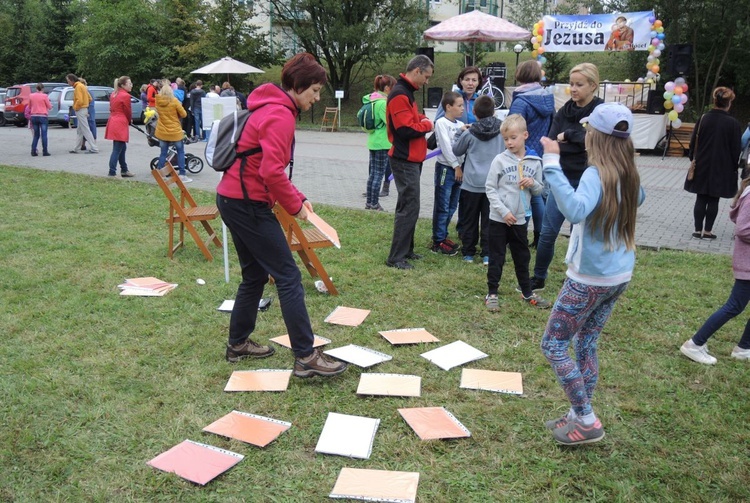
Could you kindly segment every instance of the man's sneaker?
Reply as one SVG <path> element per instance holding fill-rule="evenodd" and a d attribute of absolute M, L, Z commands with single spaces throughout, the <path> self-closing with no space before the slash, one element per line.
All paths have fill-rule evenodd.
<path fill-rule="evenodd" d="M 539 309 L 549 309 L 552 305 L 550 302 L 544 299 L 536 293 L 532 293 L 531 297 L 522 297 L 524 301 L 533 306 Z"/>
<path fill-rule="evenodd" d="M 750 360 L 750 349 L 743 349 L 738 346 L 735 346 L 732 351 L 731 356 L 732 357 L 736 359 L 743 360 Z"/>
<path fill-rule="evenodd" d="M 473 263 L 473 256 L 469 255 L 464 255 L 462 259 L 465 263 Z"/>
<path fill-rule="evenodd" d="M 302 358 L 296 358 L 293 372 L 294 376 L 302 378 L 312 377 L 316 375 L 321 376 L 328 377 L 337 375 L 345 371 L 348 367 L 347 363 L 335 360 L 324 354 L 320 348 L 315 348 L 309 356 Z"/>
<path fill-rule="evenodd" d="M 452 249 L 457 250 L 459 249 L 459 245 L 451 240 L 447 238 L 442 242 L 444 243 L 452 248 Z"/>
<path fill-rule="evenodd" d="M 73 154 L 77 154 L 79 153 L 78 150 L 74 149 L 72 150 L 70 150 L 69 153 Z"/>
<path fill-rule="evenodd" d="M 489 256 L 485 256 L 482 258 L 482 262 L 483 266 L 488 267 L 489 263 Z"/>
<path fill-rule="evenodd" d="M 184 183 L 189 183 L 193 181 L 193 180 L 186 175 L 179 175 L 180 180 Z"/>
<path fill-rule="evenodd" d="M 567 422 L 564 426 L 554 429 L 552 433 L 555 440 L 559 443 L 566 445 L 578 445 L 598 442 L 604 438 L 605 434 L 603 427 L 598 419 L 590 426 L 585 426 L 576 419 Z"/>
<path fill-rule="evenodd" d="M 707 343 L 700 347 L 694 343 L 691 338 L 686 341 L 680 348 L 681 353 L 690 359 L 696 362 L 708 365 L 713 365 L 717 363 L 717 359 L 708 353 Z"/>
<path fill-rule="evenodd" d="M 488 311 L 495 312 L 499 310 L 499 300 L 497 294 L 491 294 L 493 295 L 488 294 L 485 298 L 485 305 Z"/>
<path fill-rule="evenodd" d="M 554 431 L 556 429 L 561 428 L 567 425 L 570 420 L 567 412 L 566 414 L 559 418 L 551 420 L 545 422 L 545 427 L 550 430 Z"/>
<path fill-rule="evenodd" d="M 438 243 L 434 243 L 431 248 L 431 252 L 438 253 L 449 256 L 454 256 L 459 252 L 448 244 L 444 241 Z"/>
<path fill-rule="evenodd" d="M 250 357 L 255 358 L 264 358 L 273 355 L 275 351 L 273 347 L 261 345 L 248 338 L 244 343 L 236 345 L 227 345 L 226 354 L 226 360 L 232 363 L 236 363 L 243 359 Z"/>
<path fill-rule="evenodd" d="M 530 285 L 532 292 L 536 292 L 544 290 L 545 286 L 545 279 L 541 279 L 534 276 L 530 278 Z M 518 293 L 523 293 L 521 289 L 520 285 L 517 285 L 515 289 Z"/>
<path fill-rule="evenodd" d="M 409 270 L 414 269 L 414 266 L 405 260 L 401 260 L 403 261 L 394 262 L 386 261 L 386 266 L 394 268 L 404 270 Z"/>

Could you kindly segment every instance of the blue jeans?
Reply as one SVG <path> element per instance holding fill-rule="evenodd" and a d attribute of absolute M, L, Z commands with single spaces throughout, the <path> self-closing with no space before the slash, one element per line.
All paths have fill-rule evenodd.
<path fill-rule="evenodd" d="M 542 195 L 531 195 L 531 207 L 533 226 L 535 233 L 540 233 L 542 228 L 545 209 L 545 203 L 544 199 Z"/>
<path fill-rule="evenodd" d="M 725 304 L 712 314 L 692 338 L 694 343 L 701 346 L 705 344 L 709 338 L 725 324 L 730 320 L 742 313 L 750 300 L 750 280 L 744 280 L 736 279 L 729 297 Z M 750 318 L 746 325 L 740 341 L 737 345 L 742 349 L 750 349 Z"/>
<path fill-rule="evenodd" d="M 544 216 L 539 239 L 537 245 L 536 257 L 533 276 L 539 279 L 546 279 L 548 273 L 548 269 L 554 257 L 555 243 L 561 228 L 565 220 L 565 216 L 560 211 L 554 198 L 554 194 L 550 192 L 547 199 L 544 211 Z M 579 180 L 569 182 L 574 189 L 578 188 Z"/>
<path fill-rule="evenodd" d="M 460 193 L 461 183 L 455 180 L 455 169 L 438 162 L 435 165 L 434 184 L 435 188 L 434 195 L 434 201 L 432 238 L 434 243 L 437 244 L 448 238 L 448 229 L 450 222 L 458 207 Z"/>
<path fill-rule="evenodd" d="M 126 142 L 114 140 L 113 143 L 113 148 L 109 162 L 109 176 L 115 176 L 118 160 L 121 168 L 121 173 L 127 173 L 128 169 L 125 157 L 127 146 Z"/>
<path fill-rule="evenodd" d="M 177 153 L 177 157 L 179 169 L 179 175 L 181 176 L 185 175 L 185 166 L 184 143 L 181 141 L 159 141 L 161 150 L 157 167 L 160 169 L 164 167 L 167 158 L 169 146 L 175 146 Z"/>
<path fill-rule="evenodd" d="M 202 121 L 202 109 L 192 110 L 193 116 L 193 121 L 194 135 L 203 140 Z"/>
<path fill-rule="evenodd" d="M 301 280 L 301 274 L 288 245 L 283 231 L 271 208 L 264 202 L 228 198 L 217 194 L 217 206 L 223 220 L 231 234 L 241 267 L 242 281 L 239 286 L 230 318 L 228 343 L 232 345 L 241 344 L 255 331 L 259 303 L 270 274 L 274 278 L 283 320 L 287 329 L 294 355 L 301 358 L 312 354 L 314 337 L 304 298 L 305 294 Z"/>
<path fill-rule="evenodd" d="M 33 129 L 33 137 L 31 149 L 32 153 L 36 153 L 39 140 L 41 138 L 43 149 L 43 153 L 48 153 L 48 140 L 47 136 L 48 126 L 48 118 L 43 116 L 32 116 L 31 121 Z"/>

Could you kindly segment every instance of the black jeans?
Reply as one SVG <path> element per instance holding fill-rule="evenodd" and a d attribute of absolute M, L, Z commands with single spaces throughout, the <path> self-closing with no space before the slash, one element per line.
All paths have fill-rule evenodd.
<path fill-rule="evenodd" d="M 479 241 L 481 257 L 489 256 L 490 252 L 489 247 L 489 202 L 485 193 L 476 193 L 461 189 L 459 199 L 457 231 L 462 243 L 462 256 L 474 256 L 476 253 L 476 246 Z"/>
<path fill-rule="evenodd" d="M 275 280 L 282 316 L 288 331 L 293 352 L 296 357 L 304 357 L 311 354 L 314 337 L 304 298 L 304 291 L 301 281 L 301 274 L 276 217 L 266 203 L 254 201 L 228 198 L 217 194 L 217 206 L 224 222 L 231 233 L 242 271 L 242 281 L 238 289 L 230 320 L 228 344 L 242 344 L 255 330 L 259 302 L 270 274 Z"/>
<path fill-rule="evenodd" d="M 390 163 L 393 174 L 398 196 L 394 220 L 394 227 L 391 248 L 387 263 L 393 264 L 403 261 L 414 252 L 414 236 L 420 208 L 420 180 L 422 164 L 391 158 Z"/>
<path fill-rule="evenodd" d="M 701 232 L 704 230 L 707 232 L 711 232 L 718 213 L 719 197 L 713 197 L 711 196 L 698 194 L 696 197 L 696 201 L 694 207 L 694 227 L 696 232 Z"/>
<path fill-rule="evenodd" d="M 523 294 L 527 299 L 532 293 L 529 275 L 530 254 L 527 235 L 528 223 L 521 225 L 507 225 L 506 223 L 489 220 L 489 263 L 487 275 L 488 294 L 497 294 L 499 282 L 501 278 L 506 255 L 506 247 L 510 249 L 515 268 L 516 278 Z"/>

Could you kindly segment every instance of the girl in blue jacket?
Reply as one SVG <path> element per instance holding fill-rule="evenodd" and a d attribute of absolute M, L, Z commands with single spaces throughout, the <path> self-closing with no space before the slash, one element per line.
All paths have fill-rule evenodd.
<path fill-rule="evenodd" d="M 597 341 L 616 301 L 629 285 L 635 259 L 635 227 L 637 207 L 642 203 L 644 196 L 635 162 L 633 145 L 630 137 L 633 127 L 632 113 L 620 103 L 608 103 L 597 106 L 589 116 L 580 121 L 587 126 L 585 144 L 590 166 L 584 171 L 577 189 L 573 189 L 559 164 L 559 144 L 548 138 L 541 138 L 544 149 L 543 171 L 563 215 L 574 225 L 566 258 L 568 266 L 566 279 L 551 312 L 540 347 L 552 367 L 571 404 L 571 410 L 559 419 L 548 421 L 546 425 L 560 444 L 573 445 L 596 442 L 604 438 L 604 429 L 592 410 L 591 401 L 598 377 Z M 567 353 L 574 340 L 575 362 Z"/>

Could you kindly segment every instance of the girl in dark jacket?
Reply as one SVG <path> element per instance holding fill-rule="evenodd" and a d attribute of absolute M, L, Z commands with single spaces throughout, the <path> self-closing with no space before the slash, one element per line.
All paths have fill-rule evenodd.
<path fill-rule="evenodd" d="M 728 112 L 735 97 L 735 92 L 725 87 L 718 87 L 712 92 L 714 108 L 702 115 L 695 126 L 690 144 L 690 159 L 696 161 L 694 179 L 685 181 L 684 190 L 697 195 L 694 210 L 694 228 L 693 237 L 701 239 L 716 239 L 716 235 L 711 232 L 718 212 L 719 198 L 732 198 L 736 194 L 738 177 L 737 172 L 738 160 L 741 148 L 742 127 L 739 122 L 730 116 Z"/>

